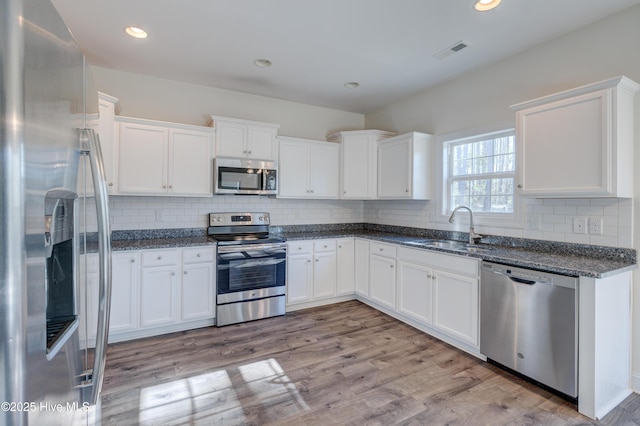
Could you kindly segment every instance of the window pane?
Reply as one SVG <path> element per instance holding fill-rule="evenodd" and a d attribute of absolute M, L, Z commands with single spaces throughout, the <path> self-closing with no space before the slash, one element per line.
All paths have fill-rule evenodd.
<path fill-rule="evenodd" d="M 468 195 L 469 193 L 469 182 L 467 181 L 456 181 L 452 183 L 451 188 L 451 195 L 455 196 L 464 195 Z"/>
<path fill-rule="evenodd" d="M 445 152 L 449 157 L 449 168 L 447 177 L 450 183 L 447 196 L 450 206 L 445 206 L 449 211 L 458 205 L 467 205 L 475 211 L 487 213 L 513 213 L 514 207 L 515 155 L 515 136 L 511 134 L 506 136 L 470 139 L 470 143 L 461 141 L 448 143 Z M 491 174 L 499 174 L 499 177 L 491 178 Z"/>

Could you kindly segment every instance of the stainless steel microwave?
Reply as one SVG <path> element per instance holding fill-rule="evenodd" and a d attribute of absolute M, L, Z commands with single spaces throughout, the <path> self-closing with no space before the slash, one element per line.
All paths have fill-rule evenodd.
<path fill-rule="evenodd" d="M 216 194 L 260 195 L 277 195 L 277 162 L 273 161 L 223 157 L 214 159 L 214 186 Z"/>

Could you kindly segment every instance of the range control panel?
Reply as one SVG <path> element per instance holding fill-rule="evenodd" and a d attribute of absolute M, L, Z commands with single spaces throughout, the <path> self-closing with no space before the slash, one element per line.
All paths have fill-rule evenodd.
<path fill-rule="evenodd" d="M 268 212 L 250 213 L 242 212 L 244 213 L 209 213 L 209 226 L 254 225 L 270 225 L 270 216 Z"/>

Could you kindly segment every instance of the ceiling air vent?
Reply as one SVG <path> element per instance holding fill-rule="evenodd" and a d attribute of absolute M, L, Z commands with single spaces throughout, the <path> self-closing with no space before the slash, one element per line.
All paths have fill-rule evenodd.
<path fill-rule="evenodd" d="M 460 41 L 456 43 L 433 55 L 436 59 L 442 60 L 451 55 L 455 53 L 459 52 L 470 45 L 467 41 Z"/>

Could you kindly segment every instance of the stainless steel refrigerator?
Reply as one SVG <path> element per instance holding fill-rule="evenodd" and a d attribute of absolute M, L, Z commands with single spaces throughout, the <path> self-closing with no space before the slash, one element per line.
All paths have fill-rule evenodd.
<path fill-rule="evenodd" d="M 97 92 L 89 88 L 89 77 L 83 57 L 64 23 L 48 0 L 0 0 L 0 367 L 0 425 L 82 424 L 88 422 L 99 398 L 105 362 L 110 300 L 110 237 L 107 194 L 99 142 L 91 127 L 97 123 L 98 103 Z M 79 331 L 83 322 L 83 279 L 80 266 L 82 254 L 97 249 L 100 260 L 100 281 L 96 348 L 89 353 Z"/>

